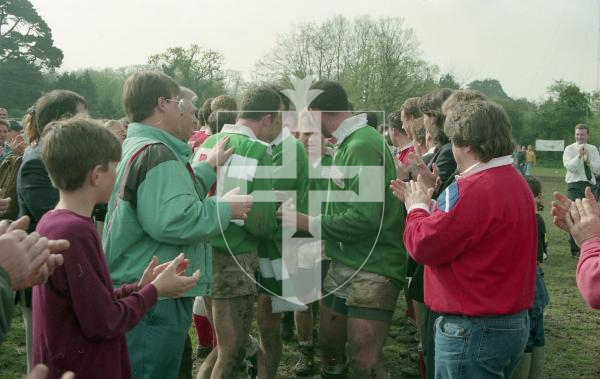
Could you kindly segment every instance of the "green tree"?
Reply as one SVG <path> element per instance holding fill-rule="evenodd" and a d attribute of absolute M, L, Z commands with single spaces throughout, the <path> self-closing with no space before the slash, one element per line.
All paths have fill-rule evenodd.
<path fill-rule="evenodd" d="M 536 110 L 535 104 L 530 103 L 525 99 L 513 99 L 509 97 L 498 97 L 491 99 L 501 105 L 505 110 L 511 122 L 513 139 L 522 145 L 535 144 L 535 133 L 526 127 L 525 116 L 527 113 Z"/>
<path fill-rule="evenodd" d="M 495 79 L 486 79 L 482 80 L 477 80 L 473 81 L 467 85 L 467 88 L 479 91 L 491 98 L 508 98 L 508 96 L 503 89 L 499 81 Z"/>
<path fill-rule="evenodd" d="M 60 67 L 63 57 L 62 50 L 54 46 L 51 30 L 46 23 L 40 16 L 28 0 L 3 0 L 0 4 L 0 65 L 14 59 L 19 59 L 40 68 L 51 69 Z"/>
<path fill-rule="evenodd" d="M 55 80 L 50 81 L 50 89 L 60 89 L 73 91 L 83 96 L 87 101 L 89 113 L 94 117 L 98 117 L 96 111 L 98 108 L 96 86 L 88 70 L 81 72 L 65 72 L 57 76 Z"/>
<path fill-rule="evenodd" d="M 590 96 L 580 90 L 578 86 L 572 83 L 559 80 L 553 83 L 548 90 L 550 96 L 538 105 L 529 104 L 529 109 L 522 113 L 522 128 L 519 133 L 519 144 L 534 144 L 536 139 L 542 139 L 565 140 L 565 145 L 573 142 L 574 126 L 579 123 L 590 122 L 590 143 L 597 144 L 600 140 L 600 120 L 590 116 Z M 539 152 L 538 160 L 549 162 L 553 161 L 556 165 L 560 166 L 561 154 Z"/>
<path fill-rule="evenodd" d="M 109 68 L 101 70 L 88 70 L 89 74 L 96 87 L 97 98 L 99 102 L 96 116 L 109 119 L 117 119 L 124 116 L 124 112 L 122 106 L 122 93 L 123 85 L 127 77 L 136 68 L 124 67 L 125 68 L 113 69 Z"/>
<path fill-rule="evenodd" d="M 0 106 L 8 108 L 10 117 L 19 117 L 23 115 L 26 109 L 33 104 L 46 88 L 46 80 L 38 67 L 28 62 L 21 58 L 14 58 L 6 61 L 0 64 L 0 102 Z"/>
<path fill-rule="evenodd" d="M 169 48 L 165 52 L 151 56 L 148 61 L 149 65 L 162 71 L 176 80 L 179 84 L 187 87 L 194 91 L 198 96 L 200 100 L 210 97 L 220 95 L 226 92 L 225 88 L 223 62 L 223 55 L 216 51 L 208 49 L 204 49 L 194 44 L 188 49 L 180 47 Z"/>
<path fill-rule="evenodd" d="M 47 83 L 42 71 L 58 68 L 63 60 L 63 54 L 61 50 L 54 46 L 51 30 L 28 0 L 2 0 L 0 4 L 0 89 L 0 102 L 1 106 L 8 108 L 11 116 L 19 117 L 26 111 L 47 88 Z"/>
<path fill-rule="evenodd" d="M 440 88 L 459 89 L 461 88 L 461 85 L 455 80 L 454 76 L 450 73 L 446 73 L 440 77 L 439 84 Z"/>
<path fill-rule="evenodd" d="M 579 118 L 581 123 L 590 116 L 590 99 L 589 94 L 582 92 L 576 84 L 560 80 L 554 83 L 548 88 L 552 99 L 556 98 L 556 102 L 560 109 L 573 118 Z"/>
<path fill-rule="evenodd" d="M 561 80 L 553 83 L 549 88 L 550 97 L 540 105 L 537 115 L 542 124 L 537 130 L 538 134 L 544 138 L 563 139 L 570 141 L 573 139 L 573 129 L 576 124 L 587 122 L 590 115 L 589 96 L 580 90 L 578 86 L 573 83 L 567 82 Z"/>

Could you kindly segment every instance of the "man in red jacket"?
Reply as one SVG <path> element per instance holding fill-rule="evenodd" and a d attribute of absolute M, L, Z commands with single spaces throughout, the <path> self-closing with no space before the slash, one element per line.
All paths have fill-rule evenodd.
<path fill-rule="evenodd" d="M 405 245 L 415 261 L 425 265 L 425 302 L 430 309 L 441 314 L 435 321 L 435 378 L 509 378 L 523 353 L 529 328 L 527 309 L 532 306 L 536 267 L 537 237 L 534 201 L 525 181 L 512 165 L 511 125 L 505 112 L 499 105 L 486 101 L 471 101 L 457 104 L 447 116 L 444 130 L 451 140 L 453 153 L 460 173 L 455 180 L 438 198 L 435 204 L 431 200 L 432 189 L 427 188 L 421 180 L 408 182 L 394 181 L 392 187 L 396 195 L 405 202 L 408 213 L 404 234 Z"/>

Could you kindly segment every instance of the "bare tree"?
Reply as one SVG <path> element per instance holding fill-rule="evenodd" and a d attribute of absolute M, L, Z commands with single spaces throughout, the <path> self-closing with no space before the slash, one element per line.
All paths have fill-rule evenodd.
<path fill-rule="evenodd" d="M 256 77 L 260 77 L 262 81 L 270 80 L 286 83 L 289 74 L 301 77 L 311 74 L 324 78 L 340 81 L 345 85 L 356 108 L 378 110 L 389 112 L 395 109 L 407 98 L 426 87 L 423 83 L 429 79 L 435 70 L 421 59 L 417 41 L 411 28 L 405 27 L 403 19 L 397 18 L 380 18 L 376 19 L 366 16 L 350 20 L 342 16 L 336 16 L 320 24 L 312 23 L 305 23 L 297 25 L 288 33 L 280 37 L 274 49 L 256 64 Z"/>

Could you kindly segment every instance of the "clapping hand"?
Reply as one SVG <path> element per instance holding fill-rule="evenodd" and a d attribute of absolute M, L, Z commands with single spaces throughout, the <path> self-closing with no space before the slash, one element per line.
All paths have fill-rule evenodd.
<path fill-rule="evenodd" d="M 29 218 L 25 216 L 9 225 L 6 221 L 0 222 L 0 263 L 10 275 L 13 289 L 18 290 L 45 283 L 57 266 L 63 265 L 63 257 L 60 253 L 69 248 L 69 242 L 65 240 L 49 240 L 36 233 L 27 234 L 25 230 L 29 224 Z"/>
<path fill-rule="evenodd" d="M 25 149 L 26 145 L 26 144 L 23 138 L 19 133 L 15 138 L 8 142 L 9 147 L 10 147 L 14 154 L 18 156 L 22 155 Z"/>
<path fill-rule="evenodd" d="M 441 179 L 439 175 L 439 170 L 436 164 L 432 164 L 432 170 L 430 171 L 425 163 L 421 157 L 414 152 L 408 155 L 410 170 L 413 174 L 413 176 L 421 176 L 423 184 L 428 188 L 433 188 L 435 193 L 440 187 L 441 185 Z"/>
<path fill-rule="evenodd" d="M 158 258 L 155 256 L 153 256 L 149 264 L 143 273 L 142 277 L 138 283 L 138 288 L 143 288 L 147 284 L 153 281 L 167 268 L 171 261 L 158 265 Z M 176 273 L 179 275 L 183 275 L 189 266 L 190 261 L 187 259 L 183 259 L 176 268 Z"/>
<path fill-rule="evenodd" d="M 183 275 L 180 270 L 185 259 L 183 253 L 167 264 L 167 265 L 162 271 L 151 283 L 155 286 L 160 297 L 166 297 L 175 298 L 184 295 L 186 292 L 195 287 L 200 277 L 200 273 L 198 270 L 193 273 L 193 275 L 188 277 Z"/>
<path fill-rule="evenodd" d="M 592 238 L 600 237 L 600 215 L 598 214 L 597 203 L 587 198 L 582 199 L 577 199 L 571 203 L 569 210 L 565 215 L 565 221 L 570 233 L 579 247 L 584 242 Z"/>
<path fill-rule="evenodd" d="M 553 217 L 553 223 L 558 227 L 568 232 L 570 232 L 566 216 L 570 209 L 573 202 L 564 195 L 555 191 L 553 194 L 552 208 L 551 213 Z M 585 192 L 585 197 L 589 202 L 589 210 L 600 216 L 600 204 L 598 204 L 592 192 L 590 187 L 586 187 Z"/>
<path fill-rule="evenodd" d="M 409 182 L 405 182 L 397 179 L 390 182 L 390 187 L 395 197 L 404 203 L 407 209 L 418 203 L 431 204 L 431 200 L 434 192 L 434 187 L 428 187 L 424 181 L 421 175 L 419 175 L 416 181 L 412 180 Z"/>

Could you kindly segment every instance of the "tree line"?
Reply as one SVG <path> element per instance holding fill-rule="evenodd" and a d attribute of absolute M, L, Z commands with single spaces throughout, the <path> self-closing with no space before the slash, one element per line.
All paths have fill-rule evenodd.
<path fill-rule="evenodd" d="M 42 93 L 57 88 L 73 90 L 83 95 L 88 100 L 90 115 L 100 118 L 121 118 L 123 114 L 120 97 L 124 80 L 131 73 L 143 67 L 161 70 L 198 94 L 200 103 L 206 98 L 226 93 L 238 97 L 247 87 L 264 82 L 276 82 L 290 88 L 289 75 L 294 75 L 301 78 L 311 74 L 341 82 L 348 91 L 354 109 L 390 112 L 397 109 L 408 97 L 420 96 L 436 88 L 465 88 L 479 90 L 504 107 L 512 121 L 514 138 L 518 144 L 533 144 L 536 139 L 564 139 L 571 142 L 574 124 L 586 123 L 591 127 L 591 143 L 600 144 L 600 93 L 585 93 L 574 83 L 558 80 L 549 85 L 546 99 L 537 102 L 508 96 L 498 80 L 489 77 L 461 84 L 451 73 L 443 73 L 434 65 L 424 60 L 413 30 L 400 18 L 376 18 L 365 16 L 352 19 L 342 16 L 337 16 L 320 23 L 308 22 L 296 25 L 288 32 L 280 36 L 271 51 L 257 62 L 249 80 L 245 80 L 240 72 L 225 69 L 225 60 L 222 53 L 193 44 L 188 47 L 174 47 L 151 56 L 139 65 L 99 70 L 87 69 L 59 72 L 64 53 L 53 42 L 51 30 L 28 0 L 4 0 L 0 6 L 0 106 L 8 108 L 12 117 L 21 116 Z"/>

